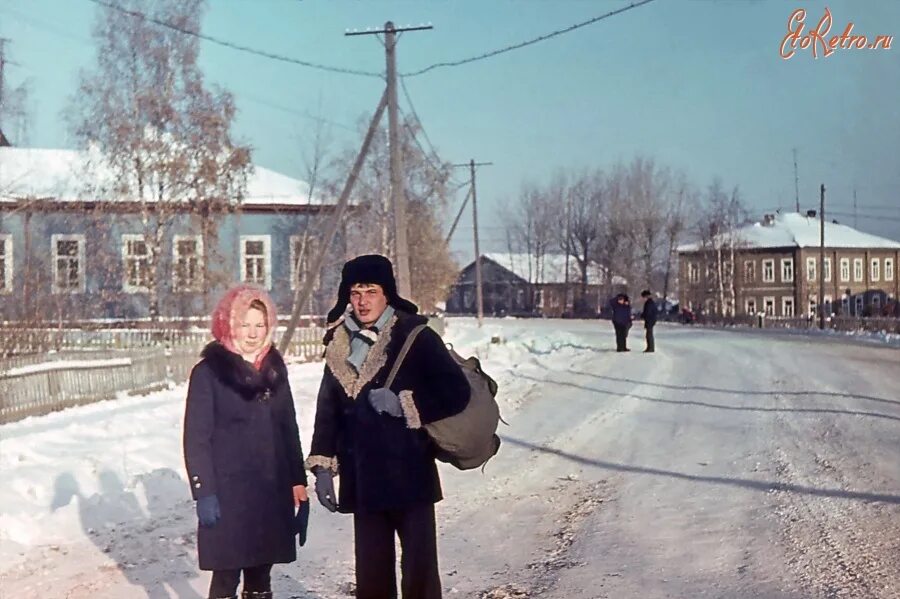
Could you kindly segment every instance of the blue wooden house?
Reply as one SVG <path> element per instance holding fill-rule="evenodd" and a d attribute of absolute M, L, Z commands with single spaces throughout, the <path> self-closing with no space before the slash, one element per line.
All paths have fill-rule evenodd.
<path fill-rule="evenodd" d="M 248 179 L 246 196 L 230 210 L 209 215 L 200 204 L 183 203 L 160 232 L 148 222 L 138 203 L 124 198 L 98 200 L 87 193 L 85 156 L 83 152 L 2 147 L 0 151 L 0 321 L 63 322 L 142 320 L 156 315 L 163 319 L 206 317 L 225 288 L 241 280 L 261 285 L 269 291 L 283 316 L 290 312 L 296 287 L 312 275 L 316 277 L 316 292 L 305 313 L 316 315 L 326 312 L 334 298 L 344 254 L 340 232 L 320 273 L 310 273 L 310 263 L 318 251 L 319 237 L 335 205 L 310 195 L 307 183 L 257 166 Z M 151 260 L 149 235 L 158 235 L 161 242 L 155 260 Z M 150 284 L 156 276 L 156 302 L 151 302 Z"/>

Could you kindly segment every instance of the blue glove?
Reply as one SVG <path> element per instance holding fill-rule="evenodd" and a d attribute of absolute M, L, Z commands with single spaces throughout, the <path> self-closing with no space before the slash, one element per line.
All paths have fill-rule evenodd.
<path fill-rule="evenodd" d="M 300 547 L 304 547 L 307 537 L 307 530 L 310 512 L 310 504 L 308 500 L 300 503 L 299 507 L 294 520 L 294 530 L 298 537 L 298 543 Z"/>
<path fill-rule="evenodd" d="M 200 526 L 207 528 L 213 527 L 221 518 L 221 513 L 218 499 L 216 495 L 210 495 L 199 499 L 196 503 L 196 508 Z"/>
<path fill-rule="evenodd" d="M 403 413 L 400 400 L 398 396 L 388 388 L 379 388 L 370 390 L 368 397 L 370 403 L 377 413 L 382 414 L 387 414 L 398 418 L 403 417 Z"/>

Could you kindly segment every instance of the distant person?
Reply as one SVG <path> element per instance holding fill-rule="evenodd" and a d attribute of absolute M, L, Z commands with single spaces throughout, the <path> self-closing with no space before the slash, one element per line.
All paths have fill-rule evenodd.
<path fill-rule="evenodd" d="M 247 284 L 229 289 L 212 314 L 213 341 L 202 351 L 202 359 L 193 369 L 188 390 L 184 426 L 184 453 L 191 491 L 196 502 L 199 524 L 197 544 L 200 570 L 212 570 L 209 598 L 234 599 L 243 571 L 243 599 L 271 599 L 271 565 L 296 561 L 295 533 L 304 538 L 308 508 L 307 485 L 296 415 L 285 362 L 271 343 L 277 322 L 274 303 L 265 291 Z"/>
<path fill-rule="evenodd" d="M 620 293 L 611 301 L 610 306 L 612 314 L 612 321 L 615 329 L 617 352 L 625 352 L 630 351 L 627 347 L 627 336 L 632 323 L 632 317 L 630 301 L 627 294 Z"/>
<path fill-rule="evenodd" d="M 658 308 L 649 290 L 644 290 L 641 295 L 645 300 L 642 312 L 642 320 L 643 318 L 646 334 L 646 344 L 645 353 L 653 353 L 655 350 L 655 342 L 653 329 L 657 322 L 658 316 Z"/>

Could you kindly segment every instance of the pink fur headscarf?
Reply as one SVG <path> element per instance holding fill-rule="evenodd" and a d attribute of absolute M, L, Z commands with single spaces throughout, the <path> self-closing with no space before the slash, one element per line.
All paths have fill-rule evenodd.
<path fill-rule="evenodd" d="M 240 325 L 250 308 L 251 303 L 257 300 L 263 303 L 266 309 L 268 329 L 262 351 L 256 362 L 260 364 L 270 349 L 277 324 L 277 316 L 275 304 L 267 292 L 259 287 L 247 284 L 242 284 L 229 289 L 218 303 L 212 315 L 212 335 L 228 350 L 237 354 L 241 353 L 236 346 L 234 340 L 234 333 Z"/>

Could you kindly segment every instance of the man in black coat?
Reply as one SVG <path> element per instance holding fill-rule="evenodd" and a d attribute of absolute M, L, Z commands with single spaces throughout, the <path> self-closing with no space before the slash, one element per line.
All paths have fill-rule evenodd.
<path fill-rule="evenodd" d="M 328 316 L 329 330 L 326 336 L 326 366 L 318 397 L 312 445 L 307 465 L 317 477 L 316 490 L 320 503 L 329 510 L 354 514 L 357 599 L 384 599 L 396 596 L 395 563 L 395 534 L 402 546 L 402 596 L 406 599 L 437 599 L 442 593 L 438 568 L 434 504 L 443 497 L 435 460 L 435 448 L 422 425 L 460 413 L 468 403 L 470 390 L 467 380 L 438 335 L 427 327 L 417 336 L 390 389 L 382 387 L 410 331 L 428 320 L 416 314 L 416 306 L 398 295 L 391 262 L 383 256 L 369 255 L 356 258 L 344 264 L 338 301 Z M 335 494 L 333 480 L 339 475 L 339 496 Z"/>
<path fill-rule="evenodd" d="M 658 318 L 658 309 L 650 291 L 645 289 L 640 295 L 645 301 L 642 312 L 642 316 L 646 332 L 646 346 L 645 353 L 653 353 L 655 350 L 655 343 L 653 330 Z"/>
<path fill-rule="evenodd" d="M 616 335 L 617 352 L 626 352 L 630 351 L 627 347 L 627 340 L 628 332 L 632 324 L 632 318 L 630 300 L 626 294 L 622 293 L 616 296 L 610 303 L 610 307 L 612 314 L 612 320 Z"/>

